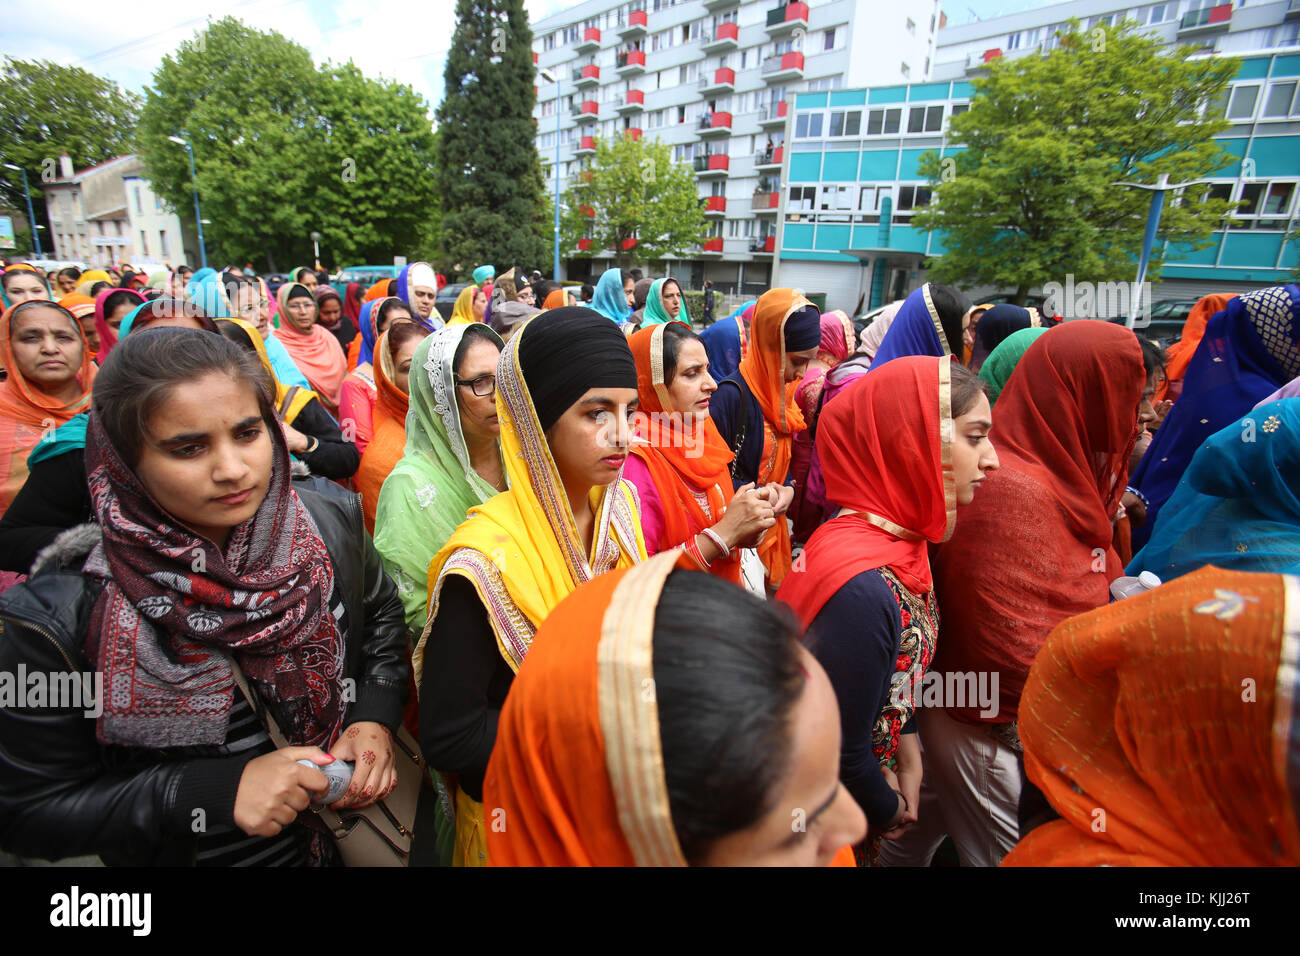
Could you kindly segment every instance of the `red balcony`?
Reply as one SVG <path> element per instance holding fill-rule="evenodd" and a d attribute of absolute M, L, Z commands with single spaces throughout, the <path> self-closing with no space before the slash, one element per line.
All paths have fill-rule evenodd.
<path fill-rule="evenodd" d="M 779 204 L 779 193 L 775 192 L 768 193 L 764 192 L 754 193 L 752 201 L 752 209 L 756 212 L 775 212 Z"/>
<path fill-rule="evenodd" d="M 772 149 L 767 149 L 758 151 L 755 156 L 755 166 L 759 168 L 782 165 L 784 148 L 783 146 L 779 146 Z"/>
<path fill-rule="evenodd" d="M 593 136 L 582 136 L 579 141 L 577 152 L 583 153 L 590 152 L 595 152 L 596 148 L 595 139 Z"/>
<path fill-rule="evenodd" d="M 726 197 L 722 195 L 711 195 L 706 198 L 704 209 L 706 216 L 720 216 L 725 215 L 726 209 Z"/>
<path fill-rule="evenodd" d="M 632 39 L 646 35 L 648 24 L 648 17 L 646 11 L 642 10 L 630 12 L 625 23 L 618 27 L 619 37 L 625 39 Z"/>
<path fill-rule="evenodd" d="M 640 90 L 629 90 L 626 95 L 624 101 L 615 108 L 620 114 L 625 115 L 644 111 L 644 92 Z"/>
<path fill-rule="evenodd" d="M 1002 56 L 1002 50 L 999 48 L 993 48 L 984 51 L 982 58 L 983 63 L 988 63 Z"/>
<path fill-rule="evenodd" d="M 702 246 L 702 250 L 707 253 L 722 253 L 724 241 L 721 236 L 711 238 L 705 241 Z"/>
<path fill-rule="evenodd" d="M 716 178 L 728 176 L 729 171 L 729 156 L 724 153 L 717 153 L 697 156 L 694 161 L 694 170 L 700 178 Z"/>
<path fill-rule="evenodd" d="M 732 68 L 723 68 L 716 69 L 711 79 L 707 75 L 700 78 L 699 85 L 701 92 L 708 94 L 730 92 L 734 89 L 735 81 L 735 72 Z"/>
<path fill-rule="evenodd" d="M 733 115 L 729 112 L 720 111 L 703 115 L 698 120 L 697 127 L 699 135 L 703 137 L 728 135 L 731 131 Z"/>
<path fill-rule="evenodd" d="M 625 251 L 629 251 L 637 246 L 638 242 L 637 237 L 628 237 L 621 241 L 621 248 Z"/>
<path fill-rule="evenodd" d="M 789 33 L 801 28 L 806 30 L 809 18 L 809 5 L 799 0 L 794 1 L 768 11 L 766 18 L 766 29 L 769 35 L 775 36 Z"/>
<path fill-rule="evenodd" d="M 594 241 L 589 238 L 578 239 L 577 248 L 581 251 L 591 251 L 594 245 Z"/>
<path fill-rule="evenodd" d="M 770 254 L 775 252 L 775 236 L 767 236 L 762 241 L 762 252 Z"/>
<path fill-rule="evenodd" d="M 701 33 L 701 49 L 706 53 L 720 53 L 735 49 L 738 45 L 738 23 L 728 21 L 720 24 L 715 33 Z"/>
<path fill-rule="evenodd" d="M 594 86 L 599 84 L 600 80 L 600 67 L 594 64 L 588 64 L 578 68 L 574 68 L 572 75 L 573 82 L 580 88 L 586 86 Z"/>
<path fill-rule="evenodd" d="M 593 51 L 599 48 L 601 41 L 601 31 L 596 28 L 585 28 L 582 37 L 575 48 L 580 52 L 584 52 Z"/>
<path fill-rule="evenodd" d="M 760 108 L 758 119 L 760 127 L 773 128 L 784 125 L 788 112 L 788 103 L 783 100 L 774 105 L 770 103 Z"/>
<path fill-rule="evenodd" d="M 579 205 L 578 209 L 581 215 L 586 218 L 595 218 L 595 208 L 587 205 Z"/>
<path fill-rule="evenodd" d="M 645 72 L 646 56 L 644 50 L 624 50 L 616 53 L 616 72 L 621 76 L 632 76 Z"/>
<path fill-rule="evenodd" d="M 626 138 L 633 140 L 639 140 L 642 138 L 643 132 L 640 128 L 633 127 L 629 127 L 624 130 Z"/>
<path fill-rule="evenodd" d="M 792 51 L 766 58 L 762 63 L 761 74 L 765 82 L 772 82 L 785 81 L 802 78 L 804 70 L 804 56 L 802 52 L 796 51 Z"/>
<path fill-rule="evenodd" d="M 533 52 L 532 56 L 534 65 L 538 65 L 539 61 L 539 55 L 537 52 Z"/>
<path fill-rule="evenodd" d="M 594 120 L 599 112 L 599 102 L 592 100 L 588 100 L 581 103 L 579 109 L 579 121 L 582 122 L 588 121 L 587 118 Z"/>

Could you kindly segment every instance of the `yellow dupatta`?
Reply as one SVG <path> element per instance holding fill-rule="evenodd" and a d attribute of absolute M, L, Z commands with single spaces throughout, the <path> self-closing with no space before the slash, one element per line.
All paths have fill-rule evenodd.
<path fill-rule="evenodd" d="M 532 402 L 519 362 L 519 343 L 529 330 L 527 325 L 506 346 L 498 363 L 496 404 L 500 426 L 501 453 L 511 488 L 470 509 L 466 518 L 432 560 L 429 568 L 430 622 L 436 617 L 441 586 L 447 575 L 456 573 L 470 580 L 485 608 L 504 660 L 517 672 L 539 625 L 560 601 L 584 582 L 606 571 L 633 566 L 647 559 L 635 490 L 620 477 L 608 485 L 594 487 L 589 495 L 595 523 L 591 553 L 584 553 L 570 505 Z M 427 623 L 414 651 L 413 666 L 418 681 L 423 669 L 423 652 L 431 628 Z"/>
<path fill-rule="evenodd" d="M 237 318 L 217 320 L 231 323 L 237 326 L 248 336 L 264 366 L 270 374 L 275 384 L 275 403 L 277 416 L 285 424 L 291 425 L 298 415 L 316 395 L 314 391 L 297 386 L 286 386 L 276 377 L 263 339 L 255 326 L 243 319 Z"/>
<path fill-rule="evenodd" d="M 446 326 L 452 326 L 475 323 L 481 321 L 473 316 L 473 301 L 479 290 L 478 285 L 469 285 L 462 290 L 455 301 L 452 313 L 447 321 Z"/>

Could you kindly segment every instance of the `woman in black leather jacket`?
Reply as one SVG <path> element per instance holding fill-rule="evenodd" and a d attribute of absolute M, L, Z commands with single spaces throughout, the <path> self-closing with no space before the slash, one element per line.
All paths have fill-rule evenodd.
<path fill-rule="evenodd" d="M 191 329 L 143 330 L 120 344 L 97 376 L 86 453 L 90 490 L 100 525 L 79 526 L 60 538 L 31 579 L 0 597 L 0 672 L 26 685 L 0 702 L 0 848 L 24 856 L 51 859 L 97 853 L 107 864 L 290 865 L 335 863 L 336 853 L 307 807 L 327 789 L 319 767 L 338 757 L 355 763 L 349 791 L 332 807 L 363 806 L 384 796 L 396 783 L 392 736 L 399 727 L 409 680 L 403 608 L 363 527 L 358 498 L 325 481 L 290 483 L 288 453 L 256 362 L 224 339 Z M 277 751 L 265 731 L 264 713 L 273 715 L 291 745 Z M 232 660 L 255 691 L 252 705 L 233 681 Z"/>

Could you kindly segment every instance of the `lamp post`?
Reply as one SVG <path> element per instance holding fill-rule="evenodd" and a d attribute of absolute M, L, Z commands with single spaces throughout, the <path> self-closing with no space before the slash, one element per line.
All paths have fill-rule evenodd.
<path fill-rule="evenodd" d="M 1203 179 L 1174 184 L 1170 184 L 1168 174 L 1163 173 L 1158 175 L 1157 184 L 1151 185 L 1129 182 L 1117 182 L 1112 184 L 1153 191 L 1133 293 L 1130 299 L 1130 308 L 1126 323 L 1128 329 L 1134 329 L 1143 285 L 1163 209 L 1165 194 L 1169 191 L 1205 182 Z"/>
<path fill-rule="evenodd" d="M 313 243 L 314 253 L 314 268 L 318 273 L 321 269 L 319 258 L 319 242 L 323 235 L 317 231 L 310 232 L 310 237 Z"/>
<path fill-rule="evenodd" d="M 25 168 L 13 164 L 5 163 L 4 167 L 21 173 L 28 214 L 29 223 L 31 227 L 35 249 L 36 259 L 43 259 L 43 254 L 39 236 L 40 227 L 36 224 Z"/>
<path fill-rule="evenodd" d="M 553 239 L 553 280 L 559 282 L 560 260 L 560 143 L 561 121 L 561 85 L 558 73 L 542 67 L 538 72 L 541 77 L 556 86 L 556 120 L 554 214 Z"/>
<path fill-rule="evenodd" d="M 205 243 L 203 229 L 203 221 L 201 215 L 196 173 L 192 147 L 188 141 L 178 136 L 168 136 L 168 140 L 186 147 L 191 172 L 198 237 L 200 248 L 201 268 L 207 268 Z"/>

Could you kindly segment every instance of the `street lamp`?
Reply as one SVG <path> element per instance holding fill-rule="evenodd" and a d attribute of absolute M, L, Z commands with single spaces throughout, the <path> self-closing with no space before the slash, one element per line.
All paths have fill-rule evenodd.
<path fill-rule="evenodd" d="M 555 108 L 556 120 L 554 217 L 553 250 L 553 280 L 559 282 L 560 260 L 560 165 L 561 85 L 558 73 L 543 67 L 537 72 L 542 78 L 556 86 Z"/>
<path fill-rule="evenodd" d="M 178 136 L 173 135 L 168 137 L 169 140 L 186 148 L 190 166 L 194 196 L 197 231 L 200 248 L 201 268 L 207 268 L 205 241 L 203 231 L 203 222 L 201 214 L 194 159 L 191 144 L 186 140 Z"/>
<path fill-rule="evenodd" d="M 5 163 L 3 167 L 21 172 L 28 214 L 29 223 L 31 224 L 36 256 L 38 260 L 43 258 L 43 254 L 40 241 L 39 232 L 40 227 L 35 221 L 33 208 L 25 168 L 13 164 Z"/>
<path fill-rule="evenodd" d="M 1129 329 L 1134 329 L 1141 296 L 1141 291 L 1145 278 L 1151 252 L 1162 213 L 1166 192 L 1177 189 L 1206 182 L 1202 180 L 1195 180 L 1170 185 L 1168 174 L 1161 173 L 1158 177 L 1156 185 L 1151 185 L 1129 182 L 1117 182 L 1112 184 L 1153 191 L 1133 294 L 1130 298 L 1130 309 L 1126 324 Z"/>
<path fill-rule="evenodd" d="M 321 233 L 314 231 L 310 233 L 310 237 L 313 243 L 314 251 L 314 268 L 318 273 L 321 269 L 319 258 L 319 241 L 323 238 Z"/>

